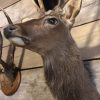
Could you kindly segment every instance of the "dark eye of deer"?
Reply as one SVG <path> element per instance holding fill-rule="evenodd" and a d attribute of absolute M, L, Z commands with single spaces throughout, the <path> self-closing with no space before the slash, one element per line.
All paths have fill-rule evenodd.
<path fill-rule="evenodd" d="M 55 18 L 49 18 L 48 21 L 49 24 L 56 25 L 58 22 L 59 21 Z"/>

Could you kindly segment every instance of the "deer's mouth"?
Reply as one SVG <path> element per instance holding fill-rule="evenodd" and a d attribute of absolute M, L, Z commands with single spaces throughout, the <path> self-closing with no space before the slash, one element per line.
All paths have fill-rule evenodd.
<path fill-rule="evenodd" d="M 18 29 L 14 26 L 10 26 L 6 28 L 4 28 L 4 36 L 11 42 L 19 46 L 24 46 L 30 43 L 30 38 L 29 40 L 28 36 L 22 36 L 22 35 L 18 33 L 20 32 L 16 30 Z"/>
<path fill-rule="evenodd" d="M 30 43 L 30 39 L 26 37 L 22 36 L 12 36 L 14 37 L 10 37 L 9 40 L 14 43 L 18 45 L 23 46 Z"/>
<path fill-rule="evenodd" d="M 30 43 L 31 40 L 27 37 L 25 36 L 26 37 L 22 36 L 18 36 L 14 35 L 15 36 L 10 36 L 8 39 L 9 41 L 19 46 L 24 46 Z"/>

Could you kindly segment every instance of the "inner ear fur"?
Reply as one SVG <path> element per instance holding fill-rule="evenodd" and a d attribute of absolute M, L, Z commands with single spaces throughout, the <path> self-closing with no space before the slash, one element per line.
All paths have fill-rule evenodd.
<path fill-rule="evenodd" d="M 80 11 L 82 3 L 82 0 L 66 0 L 66 2 L 63 8 L 63 12 L 65 16 L 65 18 L 70 20 L 71 21 L 75 20 L 76 17 Z"/>

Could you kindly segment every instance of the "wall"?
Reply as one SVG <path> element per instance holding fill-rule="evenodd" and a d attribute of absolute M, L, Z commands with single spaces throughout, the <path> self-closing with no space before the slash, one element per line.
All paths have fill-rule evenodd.
<path fill-rule="evenodd" d="M 82 56 L 82 59 L 89 59 L 100 58 L 100 37 L 99 32 L 100 34 L 100 27 L 99 29 L 100 23 L 100 0 L 83 0 L 82 7 L 81 11 L 77 18 L 71 33 L 79 48 Z M 13 96 L 9 97 L 5 96 L 0 90 L 0 99 L 3 100 L 53 100 L 53 98 L 45 83 L 46 83 L 44 77 L 43 72 L 43 68 L 36 68 L 36 66 L 41 66 L 42 64 L 42 60 L 40 56 L 38 54 L 30 52 L 31 51 L 26 50 L 22 67 L 22 69 L 32 68 L 30 67 L 34 68 L 30 70 L 26 70 L 22 71 L 22 81 L 20 87 L 16 93 Z M 29 16 L 29 18 L 34 17 L 35 17 L 37 9 L 33 7 L 32 1 L 30 0 L 8 0 L 8 1 L 4 3 L 4 0 L 1 0 L 0 2 L 0 6 L 3 5 L 2 7 L 4 7 L 6 12 L 7 12 L 13 21 L 14 22 L 21 22 L 21 19 L 26 18 L 24 17 Z M 94 79 L 96 83 L 99 93 L 100 91 L 100 69 L 99 64 L 100 66 L 100 60 L 95 60 L 91 61 L 88 61 L 87 64 L 94 70 L 94 74 L 97 76 Z M 4 42 L 3 51 L 3 58 L 5 61 L 6 57 L 9 43 L 5 38 Z M 0 27 L 7 25 L 7 23 L 6 19 L 1 11 L 0 12 Z M 17 66 L 20 58 L 21 52 L 21 48 L 17 48 L 15 58 L 15 62 Z"/>

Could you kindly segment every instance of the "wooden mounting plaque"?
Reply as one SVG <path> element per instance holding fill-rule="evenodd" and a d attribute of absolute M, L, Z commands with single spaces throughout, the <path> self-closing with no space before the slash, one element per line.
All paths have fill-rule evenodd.
<path fill-rule="evenodd" d="M 9 81 L 11 80 L 9 79 L 8 78 L 3 72 L 2 77 L 2 78 L 1 81 L 2 79 L 1 84 L 1 89 L 4 94 L 8 96 L 10 96 L 14 94 L 18 89 L 20 85 L 21 81 L 21 72 L 18 71 L 16 77 L 13 82 Z"/>

